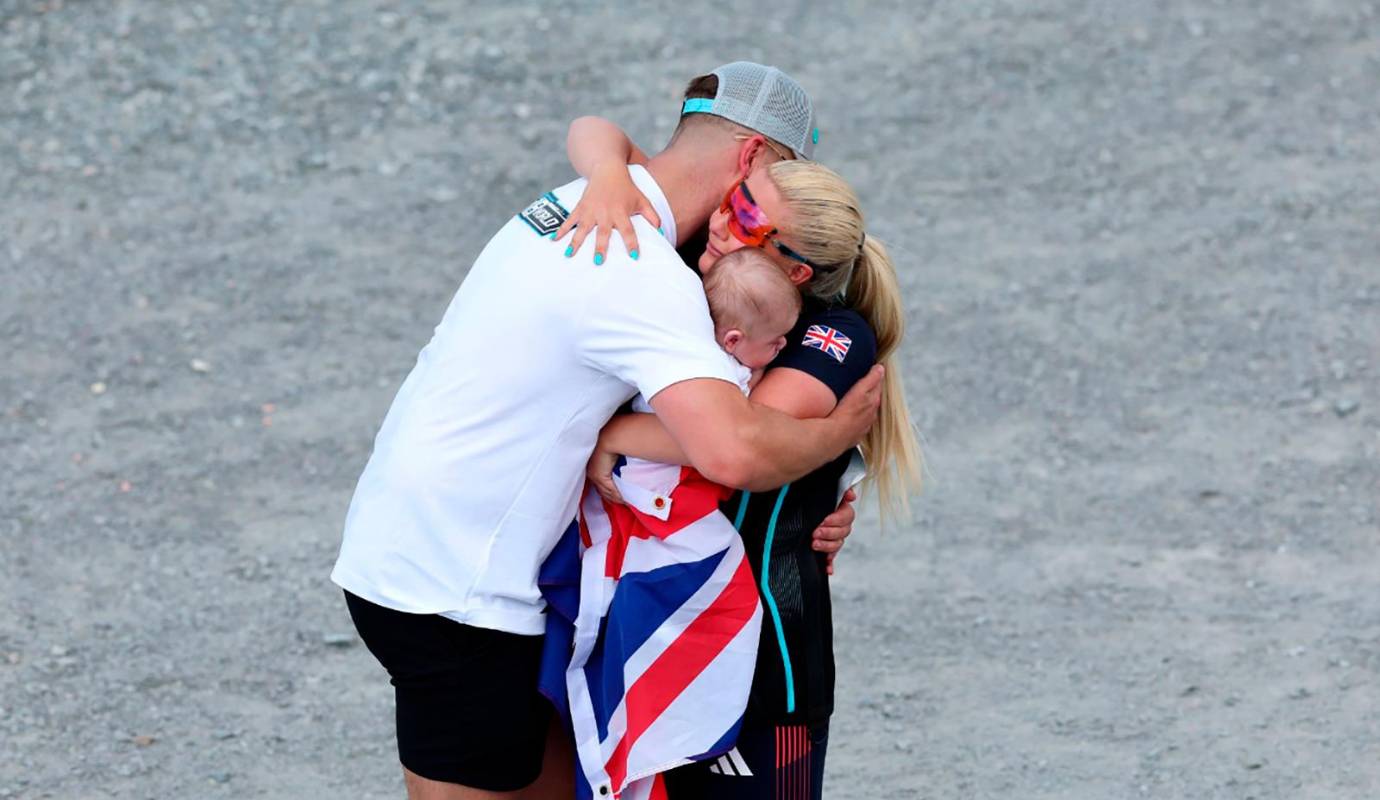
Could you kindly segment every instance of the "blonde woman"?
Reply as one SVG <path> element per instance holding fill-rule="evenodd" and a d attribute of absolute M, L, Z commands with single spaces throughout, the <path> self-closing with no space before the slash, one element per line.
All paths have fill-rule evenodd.
<path fill-rule="evenodd" d="M 785 348 L 769 368 L 751 399 L 803 419 L 827 416 L 852 385 L 878 363 L 886 365 L 886 389 L 879 419 L 862 446 L 871 482 L 878 490 L 884 513 L 908 511 L 907 495 L 919 488 L 920 458 L 895 354 L 904 334 L 904 313 L 895 271 L 883 243 L 866 236 L 859 201 L 844 179 L 815 162 L 785 160 L 750 168 L 723 198 L 709 222 L 699 251 L 681 255 L 706 276 L 721 256 L 744 247 L 761 247 L 802 292 L 805 306 Z M 851 462 L 848 453 L 801 479 L 774 491 L 736 494 L 721 507 L 741 532 L 761 593 L 765 614 L 749 705 L 735 748 L 718 758 L 675 769 L 666 776 L 671 800 L 714 799 L 820 798 L 834 684 L 831 611 L 828 584 L 833 552 L 824 553 L 810 535 L 838 505 L 840 483 Z M 573 123 L 569 142 L 572 161 L 592 182 L 558 237 L 577 228 L 569 253 L 578 252 L 585 236 L 596 235 L 596 265 L 603 260 L 611 230 L 618 230 L 631 255 L 637 248 L 628 216 L 655 214 L 628 177 L 626 165 L 644 157 L 615 125 L 592 117 Z M 631 414 L 615 417 L 604 429 L 589 471 L 595 483 L 613 492 L 608 474 L 618 453 L 668 463 L 687 463 L 679 447 L 653 415 Z M 692 83 L 686 100 L 695 98 L 696 84 Z"/>

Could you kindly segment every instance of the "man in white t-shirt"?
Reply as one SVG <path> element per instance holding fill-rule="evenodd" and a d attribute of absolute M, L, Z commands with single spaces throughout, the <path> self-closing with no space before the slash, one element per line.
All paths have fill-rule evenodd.
<path fill-rule="evenodd" d="M 574 516 L 588 460 L 601 428 L 618 407 L 638 393 L 645 397 L 701 474 L 726 485 L 757 489 L 779 486 L 808 473 L 858 442 L 876 417 L 881 371 L 861 381 L 826 420 L 799 420 L 750 402 L 738 388 L 739 366 L 717 346 L 701 282 L 675 252 L 683 236 L 704 226 L 727 189 L 755 168 L 778 159 L 777 147 L 808 158 L 816 136 L 812 106 L 800 85 L 773 68 L 739 62 L 719 69 L 719 97 L 696 110 L 717 116 L 716 124 L 682 124 L 669 147 L 630 174 L 663 221 L 661 232 L 637 217 L 638 259 L 612 253 L 600 269 L 575 268 L 550 237 L 578 201 L 587 183 L 580 179 L 543 195 L 506 224 L 483 249 L 390 407 L 351 503 L 333 581 L 343 588 L 359 633 L 395 684 L 399 751 L 410 798 L 504 797 L 531 784 L 540 771 L 550 708 L 535 690 L 545 612 L 535 580 L 540 566 Z"/>

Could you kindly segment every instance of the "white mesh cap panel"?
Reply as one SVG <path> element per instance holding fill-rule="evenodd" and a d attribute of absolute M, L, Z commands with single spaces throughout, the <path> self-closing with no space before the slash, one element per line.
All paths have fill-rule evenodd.
<path fill-rule="evenodd" d="M 770 137 L 789 147 L 801 158 L 812 158 L 816 135 L 813 106 L 807 93 L 799 84 L 776 68 L 749 62 L 734 62 L 720 67 L 713 72 L 719 79 L 718 93 L 711 112 Z"/>

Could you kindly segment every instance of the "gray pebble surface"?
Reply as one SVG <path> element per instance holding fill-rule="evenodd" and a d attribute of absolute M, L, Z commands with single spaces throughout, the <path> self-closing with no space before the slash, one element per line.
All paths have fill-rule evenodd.
<path fill-rule="evenodd" d="M 856 185 L 875 236 L 889 243 L 901 275 L 910 321 L 902 368 L 931 472 L 913 521 L 884 528 L 867 503 L 834 580 L 840 691 L 829 744 L 828 798 L 1367 798 L 1380 796 L 1380 72 L 1380 8 L 1357 0 L 790 2 L 759 10 L 739 3 L 203 2 L 0 0 L 0 733 L 0 798 L 400 798 L 388 687 L 328 579 L 349 497 L 390 399 L 485 239 L 534 196 L 571 178 L 562 143 L 568 120 L 589 112 L 613 118 L 653 151 L 671 131 L 685 80 L 742 57 L 783 66 L 814 94 L 823 128 L 818 155 Z"/>

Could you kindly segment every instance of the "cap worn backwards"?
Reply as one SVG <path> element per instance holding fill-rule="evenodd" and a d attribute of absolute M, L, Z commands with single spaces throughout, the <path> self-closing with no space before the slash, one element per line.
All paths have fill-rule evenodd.
<path fill-rule="evenodd" d="M 813 105 L 808 95 L 800 84 L 777 68 L 750 62 L 739 61 L 720 66 L 711 72 L 719 79 L 715 98 L 698 98 L 686 100 L 681 114 L 704 113 L 716 115 L 763 134 L 791 148 L 798 158 L 811 159 L 819 137 Z"/>

